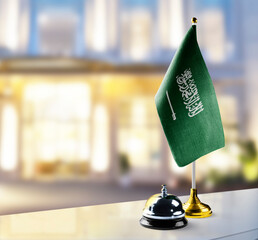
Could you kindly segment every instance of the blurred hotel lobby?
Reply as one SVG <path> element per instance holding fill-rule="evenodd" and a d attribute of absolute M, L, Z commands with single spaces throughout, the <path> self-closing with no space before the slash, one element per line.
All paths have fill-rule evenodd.
<path fill-rule="evenodd" d="M 168 146 L 157 113 L 154 101 L 154 97 L 170 62 L 185 33 L 191 25 L 191 16 L 198 17 L 198 41 L 213 81 L 219 103 L 226 141 L 225 147 L 203 157 L 197 161 L 197 186 L 200 192 L 225 191 L 257 187 L 258 183 L 258 94 L 257 67 L 258 31 L 253 29 L 252 24 L 258 22 L 258 1 L 228 0 L 207 1 L 201 0 L 109 0 L 0 0 L 0 214 L 4 214 L 145 199 L 160 190 L 160 184 L 166 183 L 170 192 L 177 195 L 188 194 L 191 186 L 191 165 L 181 168 L 176 165 Z"/>

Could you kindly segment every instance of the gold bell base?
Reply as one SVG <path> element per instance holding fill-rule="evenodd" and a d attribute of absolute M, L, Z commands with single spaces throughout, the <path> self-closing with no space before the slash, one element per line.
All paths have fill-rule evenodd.
<path fill-rule="evenodd" d="M 191 189 L 190 197 L 189 198 L 187 202 L 183 204 L 183 208 L 185 211 L 185 217 L 190 218 L 203 218 L 211 216 L 212 214 L 211 208 L 206 204 L 202 203 L 199 199 L 197 195 L 197 189 Z"/>

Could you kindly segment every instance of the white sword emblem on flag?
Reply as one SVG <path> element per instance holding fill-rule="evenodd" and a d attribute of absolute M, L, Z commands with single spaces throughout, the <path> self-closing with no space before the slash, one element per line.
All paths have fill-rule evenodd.
<path fill-rule="evenodd" d="M 166 94 L 170 108 L 172 112 L 172 116 L 173 120 L 176 120 L 176 116 L 171 103 L 169 96 L 168 91 L 166 91 Z"/>

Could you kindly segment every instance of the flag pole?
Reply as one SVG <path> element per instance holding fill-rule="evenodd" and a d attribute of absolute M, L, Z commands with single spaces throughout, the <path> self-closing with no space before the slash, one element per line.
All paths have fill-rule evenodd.
<path fill-rule="evenodd" d="M 183 207 L 185 211 L 185 216 L 189 218 L 203 218 L 211 216 L 212 214 L 211 208 L 208 205 L 201 202 L 197 195 L 196 180 L 196 170 L 195 172 L 196 166 L 196 162 L 195 160 L 192 164 L 192 186 L 190 194 L 190 196 L 187 202 L 183 204 Z M 193 17 L 192 20 L 192 25 L 197 25 L 197 18 Z"/>
<path fill-rule="evenodd" d="M 192 189 L 196 189 L 196 184 L 195 169 L 195 164 L 196 164 L 195 160 L 192 164 Z"/>
<path fill-rule="evenodd" d="M 192 164 L 192 189 L 196 189 L 196 183 L 195 168 L 196 163 L 195 160 Z M 197 25 L 197 18 L 193 17 L 191 21 L 192 21 L 192 25 Z"/>

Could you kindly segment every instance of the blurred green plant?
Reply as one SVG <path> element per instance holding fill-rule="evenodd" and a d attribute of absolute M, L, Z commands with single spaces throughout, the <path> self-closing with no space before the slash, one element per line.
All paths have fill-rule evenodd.
<path fill-rule="evenodd" d="M 218 170 L 212 169 L 209 173 L 207 177 L 204 182 L 208 183 L 207 184 L 207 185 L 216 186 L 214 185 L 218 186 L 235 184 L 237 182 L 238 184 L 244 182 L 244 180 L 240 172 L 237 171 L 228 173 L 229 174 L 222 173 Z"/>
<path fill-rule="evenodd" d="M 127 174 L 130 170 L 131 167 L 130 164 L 127 154 L 123 154 L 123 153 L 119 155 L 119 159 L 120 171 L 122 175 L 123 175 Z"/>
<path fill-rule="evenodd" d="M 211 187 L 218 186 L 233 185 L 238 184 L 243 185 L 247 183 L 255 184 L 258 183 L 258 153 L 254 142 L 250 140 L 245 140 L 247 141 L 242 141 L 237 143 L 240 149 L 238 156 L 235 161 L 240 161 L 241 164 L 241 168 L 230 171 L 225 172 L 217 169 L 211 169 L 208 175 L 204 180 L 207 186 L 213 186 Z"/>
<path fill-rule="evenodd" d="M 245 179 L 250 182 L 254 182 L 258 180 L 258 155 L 257 150 L 253 141 L 249 140 L 247 141 L 243 141 L 240 143 L 241 151 L 239 158 L 243 165 L 242 172 Z"/>

